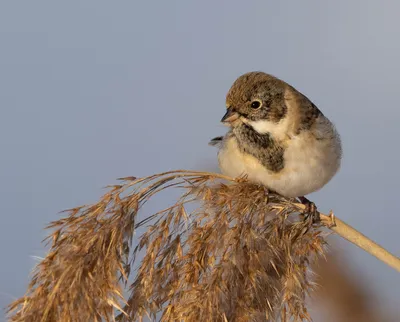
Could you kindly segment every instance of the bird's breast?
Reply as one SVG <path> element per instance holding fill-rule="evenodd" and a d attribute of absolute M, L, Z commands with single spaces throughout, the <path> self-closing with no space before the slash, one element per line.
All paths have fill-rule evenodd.
<path fill-rule="evenodd" d="M 236 137 L 231 135 L 225 138 L 223 145 L 218 154 L 219 164 L 222 172 L 228 176 L 235 177 L 246 175 L 250 181 L 263 184 L 271 190 L 288 197 L 294 197 L 306 195 L 319 189 L 327 183 L 334 175 L 337 171 L 340 165 L 340 144 L 335 136 L 330 139 L 318 140 L 309 132 L 305 132 L 287 141 L 284 153 L 284 167 L 278 173 L 267 169 L 260 160 L 254 156 L 242 151 L 239 146 Z"/>

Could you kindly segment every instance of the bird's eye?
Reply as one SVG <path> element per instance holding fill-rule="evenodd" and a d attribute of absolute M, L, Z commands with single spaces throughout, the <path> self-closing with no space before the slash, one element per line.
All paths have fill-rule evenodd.
<path fill-rule="evenodd" d="M 257 100 L 254 100 L 251 104 L 251 108 L 256 109 L 260 108 L 262 104 L 261 101 Z"/>

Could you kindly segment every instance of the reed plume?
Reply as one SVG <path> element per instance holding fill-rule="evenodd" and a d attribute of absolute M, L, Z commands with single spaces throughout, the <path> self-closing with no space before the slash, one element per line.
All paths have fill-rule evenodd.
<path fill-rule="evenodd" d="M 312 262 L 324 254 L 325 244 L 323 223 L 303 214 L 304 207 L 295 199 L 288 199 L 268 191 L 265 187 L 249 183 L 245 178 L 233 179 L 219 174 L 193 171 L 173 171 L 138 179 L 132 177 L 122 178 L 121 184 L 112 186 L 96 204 L 73 208 L 67 211 L 67 216 L 51 223 L 48 227 L 53 230 L 48 239 L 51 251 L 35 268 L 26 295 L 9 305 L 10 321 L 140 321 L 146 317 L 163 321 L 240 321 L 311 320 L 305 301 L 314 288 L 314 278 L 311 271 Z M 181 197 L 172 205 L 141 219 L 137 212 L 155 195 L 172 187 L 183 189 Z M 144 231 L 133 244 L 133 237 L 139 228 Z M 138 253 L 145 255 L 138 261 Z"/>

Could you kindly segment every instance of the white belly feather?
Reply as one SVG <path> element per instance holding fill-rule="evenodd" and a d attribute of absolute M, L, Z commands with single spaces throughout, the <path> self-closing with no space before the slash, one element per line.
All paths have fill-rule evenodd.
<path fill-rule="evenodd" d="M 253 156 L 239 150 L 235 137 L 226 138 L 218 154 L 218 158 L 221 170 L 225 174 L 232 177 L 237 177 L 243 175 L 247 175 L 249 180 L 264 185 L 268 188 L 286 197 L 296 197 L 306 195 L 322 188 L 335 174 L 339 168 L 341 155 L 339 138 L 335 137 L 330 140 L 318 140 L 308 137 L 311 134 L 306 132 L 289 140 L 284 155 L 284 168 L 277 173 L 268 170 Z"/>

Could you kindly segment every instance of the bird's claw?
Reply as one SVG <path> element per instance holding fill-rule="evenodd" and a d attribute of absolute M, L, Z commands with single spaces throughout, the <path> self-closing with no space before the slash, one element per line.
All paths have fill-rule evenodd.
<path fill-rule="evenodd" d="M 312 202 L 305 197 L 303 196 L 304 197 L 299 197 L 299 199 L 304 206 L 305 204 L 305 208 L 303 212 L 303 213 L 308 216 L 311 216 L 313 224 L 318 223 L 321 221 L 319 212 L 314 202 Z"/>

